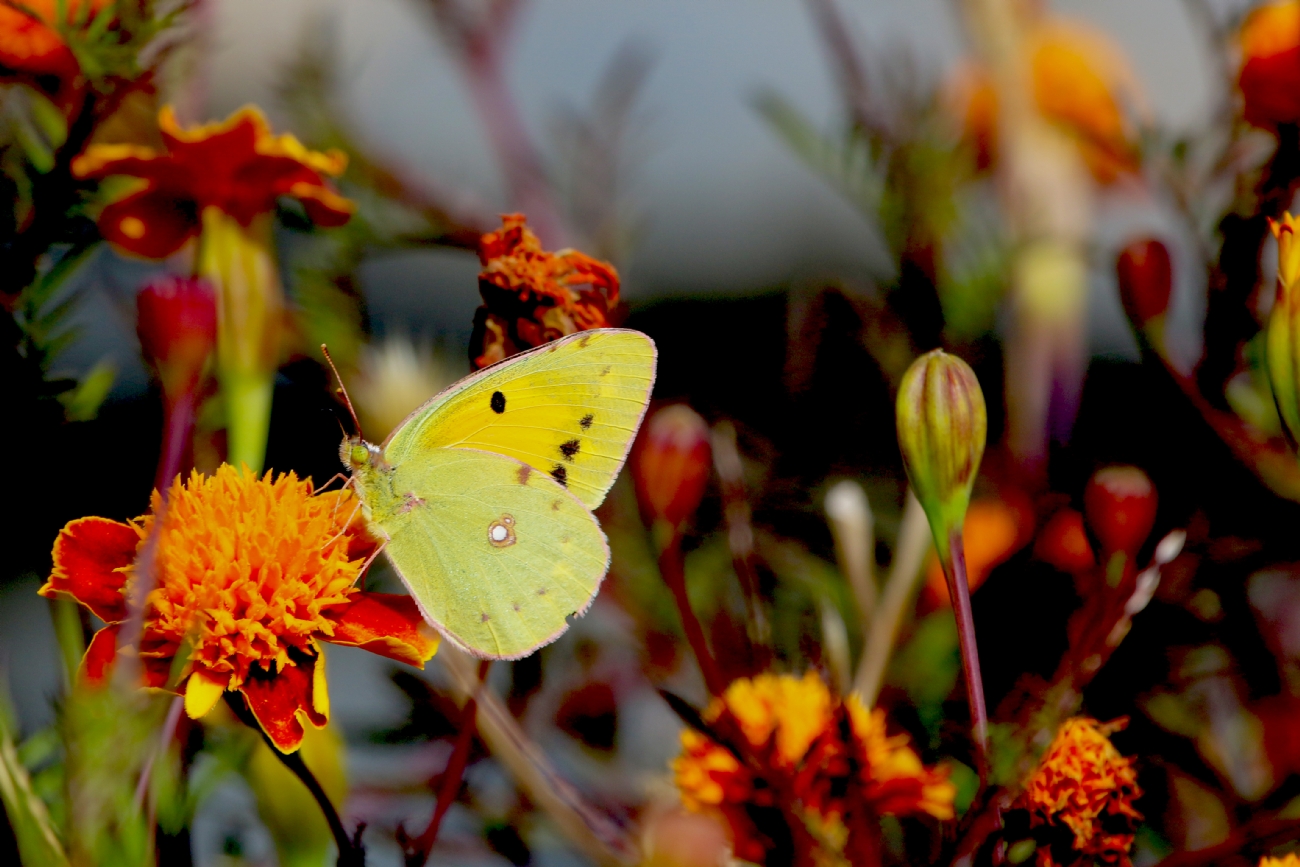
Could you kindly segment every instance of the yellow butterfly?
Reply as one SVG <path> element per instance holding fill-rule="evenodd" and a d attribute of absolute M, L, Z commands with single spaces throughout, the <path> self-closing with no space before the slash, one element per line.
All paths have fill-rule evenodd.
<path fill-rule="evenodd" d="M 350 471 L 363 515 L 428 622 L 454 644 L 481 658 L 518 659 L 559 637 L 568 627 L 568 616 L 586 613 L 609 566 L 609 548 L 592 510 L 602 502 L 623 463 L 646 410 L 655 376 L 656 348 L 648 336 L 631 330 L 603 329 L 580 332 L 485 368 L 442 391 L 406 418 L 379 447 L 356 436 L 345 438 L 339 454 Z"/>

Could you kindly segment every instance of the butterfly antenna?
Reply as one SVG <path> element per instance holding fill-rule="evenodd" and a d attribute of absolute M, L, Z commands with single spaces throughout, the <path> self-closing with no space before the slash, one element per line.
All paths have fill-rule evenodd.
<path fill-rule="evenodd" d="M 321 350 L 335 377 L 339 384 L 337 392 L 342 398 L 349 411 L 351 417 L 353 421 L 358 437 L 362 437 L 361 426 L 359 420 L 342 379 L 326 345 L 322 343 Z"/>

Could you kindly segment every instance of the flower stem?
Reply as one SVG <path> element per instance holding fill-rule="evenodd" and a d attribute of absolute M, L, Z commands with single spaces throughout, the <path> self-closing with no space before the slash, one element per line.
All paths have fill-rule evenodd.
<path fill-rule="evenodd" d="M 949 559 L 945 573 L 958 631 L 961 657 L 966 684 L 981 778 L 986 777 L 988 766 L 988 723 L 968 583 L 963 541 L 961 530 L 953 529 L 949 537 Z"/>
<path fill-rule="evenodd" d="M 338 851 L 337 867 L 365 867 L 365 851 L 360 841 L 365 824 L 359 824 L 353 837 L 349 837 L 338 813 L 328 795 L 302 759 L 300 751 L 285 754 L 272 742 L 255 718 L 239 692 L 225 692 L 224 697 L 228 706 L 243 723 L 259 733 L 274 756 L 305 785 L 319 806 L 334 838 Z"/>
<path fill-rule="evenodd" d="M 228 463 L 237 468 L 245 465 L 253 474 L 260 474 L 265 461 L 275 374 L 273 370 L 265 373 L 229 373 L 220 377 L 222 392 L 226 402 L 228 442 Z"/>
<path fill-rule="evenodd" d="M 456 796 L 461 784 L 476 730 L 477 700 L 474 693 L 470 693 L 462 708 L 457 739 L 441 778 L 435 808 L 429 823 L 421 834 L 412 839 L 404 839 L 404 833 L 399 829 L 398 839 L 404 850 L 404 862 L 407 867 L 422 867 L 427 861 L 439 834 L 441 822 Z M 491 660 L 484 660 L 479 663 L 478 678 L 480 684 L 485 680 L 491 664 Z"/>
<path fill-rule="evenodd" d="M 195 418 L 195 396 L 192 390 L 187 390 L 175 398 L 164 397 L 164 427 L 162 448 L 154 485 L 156 490 L 165 491 L 189 461 L 186 456 L 190 454 Z"/>
<path fill-rule="evenodd" d="M 699 666 L 709 693 L 714 696 L 721 696 L 726 687 L 726 683 L 709 649 L 703 629 L 690 604 L 685 583 L 684 562 L 680 546 L 681 540 L 679 533 L 674 532 L 660 552 L 659 565 L 662 575 L 672 594 L 682 620 L 685 633 Z"/>

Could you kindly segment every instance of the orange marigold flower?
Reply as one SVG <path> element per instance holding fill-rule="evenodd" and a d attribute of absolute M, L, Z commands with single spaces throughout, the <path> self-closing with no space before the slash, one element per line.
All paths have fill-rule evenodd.
<path fill-rule="evenodd" d="M 1300 867 L 1300 856 L 1295 853 L 1289 853 L 1282 857 L 1273 857 L 1265 856 L 1260 861 L 1258 867 Z"/>
<path fill-rule="evenodd" d="M 144 182 L 137 190 L 103 208 L 98 223 L 102 235 L 120 249 L 146 258 L 161 259 L 177 251 L 187 240 L 200 234 L 203 210 L 214 207 L 248 228 L 257 216 L 272 212 L 280 196 L 298 198 L 312 222 L 322 226 L 340 226 L 350 218 L 355 205 L 329 188 L 324 177 L 342 174 L 347 158 L 341 151 L 318 152 L 307 149 L 293 135 L 274 136 L 261 110 L 247 105 L 223 121 L 182 130 L 170 105 L 160 110 L 159 125 L 166 152 L 131 144 L 94 144 L 72 162 L 72 172 L 79 178 L 134 177 Z"/>
<path fill-rule="evenodd" d="M 1127 725 L 1126 717 L 1103 725 L 1090 718 L 1074 717 L 1062 724 L 1031 778 L 1021 799 L 1022 805 L 1030 811 L 1031 827 L 1063 825 L 1072 833 L 1074 848 L 1080 855 L 1093 858 L 1104 864 L 1130 867 L 1129 852 L 1134 840 L 1132 826 L 1143 818 L 1132 804 L 1140 795 L 1133 759 L 1124 758 L 1109 740 L 1109 735 Z M 1049 867 L 1053 862 L 1045 847 L 1040 849 L 1038 861 L 1040 867 Z M 1130 826 L 1127 834 L 1114 830 L 1117 824 Z"/>
<path fill-rule="evenodd" d="M 304 719 L 321 728 L 328 720 L 329 704 L 319 640 L 362 648 L 419 667 L 435 653 L 439 641 L 409 596 L 365 592 L 354 586 L 373 543 L 352 517 L 352 493 L 344 490 L 313 496 L 311 483 L 292 474 L 257 478 L 226 465 L 209 478 L 195 471 L 185 483 L 175 480 L 159 525 L 161 495 L 155 491 L 151 512 L 127 524 L 96 517 L 73 520 L 60 533 L 53 550 L 54 569 L 40 593 L 47 597 L 66 592 L 107 624 L 94 636 L 82 664 L 82 675 L 92 682 L 102 680 L 118 651 L 116 637 L 128 615 L 127 598 L 139 549 L 156 529 L 155 586 L 147 599 L 140 648 L 146 686 L 173 688 L 185 697 L 186 710 L 193 719 L 205 715 L 227 691 L 238 691 L 264 731 L 282 752 L 292 752 L 302 743 Z M 168 684 L 169 672 L 183 647 L 186 653 L 179 683 Z"/>
<path fill-rule="evenodd" d="M 973 501 L 964 516 L 963 541 L 969 589 L 973 594 L 996 568 L 1025 546 L 1032 534 L 1033 519 L 1032 504 L 1022 497 L 1012 497 L 1007 500 L 984 498 Z M 927 578 L 922 597 L 922 607 L 927 610 L 951 605 L 942 567 L 937 556 L 932 553 L 927 568 Z"/>
<path fill-rule="evenodd" d="M 1086 164 L 1098 182 L 1108 183 L 1137 168 L 1136 130 L 1131 115 L 1139 93 L 1136 79 L 1122 53 L 1106 35 L 1075 21 L 1047 19 L 1035 25 L 1024 42 L 1031 78 L 1032 97 L 1040 115 L 1065 131 L 1075 141 Z M 950 103 L 964 125 L 966 138 L 973 144 L 979 168 L 987 168 L 996 160 L 998 100 L 989 72 L 979 65 L 965 64 L 949 86 Z"/>
<path fill-rule="evenodd" d="M 1238 36 L 1241 58 L 1238 85 L 1243 97 L 1243 115 L 1247 123 L 1270 130 L 1281 124 L 1300 123 L 1300 3 L 1295 0 L 1281 0 L 1260 5 L 1245 18 Z"/>
<path fill-rule="evenodd" d="M 538 346 L 574 332 L 612 325 L 610 315 L 619 302 L 619 278 L 613 266 L 574 250 L 544 251 L 537 236 L 529 230 L 523 214 L 502 215 L 502 229 L 481 236 L 479 254 L 482 267 L 479 276 L 480 291 L 485 303 L 476 313 L 470 355 L 474 368 L 484 367 L 530 347 Z"/>

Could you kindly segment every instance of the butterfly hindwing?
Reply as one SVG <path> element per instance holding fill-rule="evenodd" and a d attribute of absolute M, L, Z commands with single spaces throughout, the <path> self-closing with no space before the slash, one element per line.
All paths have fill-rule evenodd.
<path fill-rule="evenodd" d="M 568 627 L 567 616 L 586 612 L 608 568 L 609 553 L 605 538 L 592 514 L 573 494 L 550 477 L 513 458 L 476 450 L 437 448 L 394 466 L 393 489 L 410 495 L 408 507 L 379 524 L 389 538 L 385 551 L 429 622 L 454 643 L 479 657 L 511 659 L 521 657 L 561 635 Z"/>
<path fill-rule="evenodd" d="M 622 465 L 646 409 L 655 374 L 656 351 L 652 341 L 636 330 L 601 329 L 581 332 L 508 359 L 455 384 L 414 412 L 390 437 L 384 448 L 385 459 L 394 466 L 434 448 L 475 448 L 514 458 L 555 479 L 590 509 L 600 504 Z"/>

